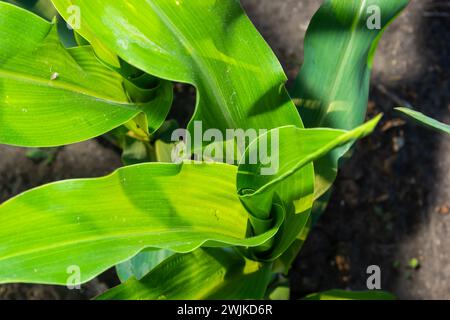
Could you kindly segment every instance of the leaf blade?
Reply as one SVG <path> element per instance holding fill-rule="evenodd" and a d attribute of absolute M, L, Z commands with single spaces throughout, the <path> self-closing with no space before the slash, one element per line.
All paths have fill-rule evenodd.
<path fill-rule="evenodd" d="M 98 297 L 99 300 L 143 300 L 166 299 L 170 300 L 191 299 L 199 300 L 204 299 L 262 299 L 271 279 L 270 265 L 263 264 L 245 259 L 231 249 L 204 248 L 187 254 L 178 254 L 169 258 L 160 264 L 141 280 L 131 279 Z"/>
<path fill-rule="evenodd" d="M 197 88 L 198 93 L 196 111 L 189 127 L 191 132 L 194 120 L 202 120 L 205 129 L 216 128 L 225 133 L 226 128 L 242 128 L 269 129 L 290 124 L 302 126 L 300 118 L 284 87 L 286 77 L 276 57 L 250 22 L 237 1 L 233 0 L 216 1 L 208 0 L 175 1 L 157 0 L 128 0 L 106 4 L 102 1 L 68 0 L 53 0 L 54 5 L 64 18 L 68 20 L 67 8 L 72 5 L 78 5 L 82 12 L 81 30 L 76 30 L 87 39 L 98 39 L 127 62 L 159 78 L 191 84 Z"/>
<path fill-rule="evenodd" d="M 259 159 L 258 164 L 241 163 L 238 169 L 237 182 L 237 187 L 240 198 L 249 211 L 259 219 L 269 219 L 263 214 L 271 211 L 270 207 L 274 199 L 280 198 L 280 202 L 286 206 L 286 219 L 274 241 L 274 245 L 269 252 L 264 253 L 265 259 L 272 260 L 281 256 L 298 237 L 300 233 L 308 227 L 313 201 L 313 189 L 310 187 L 310 195 L 297 200 L 296 195 L 302 190 L 309 189 L 301 186 L 292 185 L 292 177 L 307 165 L 333 150 L 367 136 L 375 129 L 382 116 L 381 114 L 370 121 L 350 131 L 331 129 L 302 129 L 291 126 L 275 129 L 260 137 L 250 145 L 246 151 L 246 155 L 255 153 L 267 136 L 271 136 L 276 129 L 279 142 L 276 146 L 276 152 L 280 166 L 279 170 L 273 175 L 261 175 L 262 168 L 269 162 L 266 158 Z M 274 149 L 267 153 L 269 158 L 273 157 Z M 309 202 L 304 200 L 309 198 Z"/>
<path fill-rule="evenodd" d="M 381 36 L 389 25 L 408 4 L 409 0 L 392 1 L 386 0 L 342 1 L 338 0 L 326 0 L 319 10 L 312 19 L 305 38 L 305 60 L 292 91 L 292 95 L 295 99 L 306 128 L 325 127 L 337 129 L 350 130 L 362 124 L 366 114 L 369 91 L 370 76 L 375 50 Z M 336 177 L 339 159 L 350 149 L 351 145 L 336 150 L 315 162 L 316 175 L 316 184 L 315 199 L 319 198 L 330 188 Z M 368 20 L 372 14 L 379 14 L 380 28 L 368 28 Z"/>
<path fill-rule="evenodd" d="M 424 114 L 414 110 L 408 108 L 404 108 L 400 107 L 395 109 L 396 110 L 404 114 L 418 123 L 426 127 L 436 130 L 436 131 L 445 133 L 450 134 L 450 125 L 440 122 Z"/>
<path fill-rule="evenodd" d="M 307 296 L 302 300 L 396 300 L 395 296 L 387 292 L 383 291 L 376 290 L 372 291 L 364 291 L 356 292 L 358 291 L 339 290 L 331 290 L 319 293 L 312 294 Z"/>
<path fill-rule="evenodd" d="M 119 75 L 103 66 L 97 59 L 90 46 L 65 49 L 59 41 L 56 26 L 24 10 L 4 2 L 0 2 L 0 36 L 3 42 L 0 51 L 0 143 L 22 146 L 37 147 L 50 147 L 79 142 L 102 134 L 131 120 L 142 112 L 146 113 L 150 123 L 156 127 L 162 124 L 171 104 L 171 84 L 163 83 L 153 99 L 146 104 L 134 104 L 129 102 L 122 85 L 123 80 Z M 149 109 L 149 104 L 155 107 Z"/>
<path fill-rule="evenodd" d="M 134 277 L 138 280 L 142 279 L 145 275 L 165 260 L 175 254 L 174 252 L 164 249 L 148 249 L 141 252 L 129 260 L 122 263 L 116 266 L 116 271 L 121 282 L 124 282 L 128 280 L 132 277 Z"/>
<path fill-rule="evenodd" d="M 148 247 L 168 249 L 178 252 L 189 252 L 203 245 L 224 246 L 258 246 L 272 237 L 283 220 L 283 216 L 278 216 L 272 230 L 254 237 L 247 237 L 247 225 L 248 215 L 236 195 L 234 181 L 237 168 L 222 164 L 159 164 L 155 163 L 126 167 L 105 178 L 72 180 L 50 184 L 27 192 L 0 205 L 0 283 L 11 282 L 22 282 L 54 284 L 65 284 L 67 277 L 66 268 L 76 264 L 81 270 L 81 282 L 85 282 L 110 267 L 126 260 Z"/>

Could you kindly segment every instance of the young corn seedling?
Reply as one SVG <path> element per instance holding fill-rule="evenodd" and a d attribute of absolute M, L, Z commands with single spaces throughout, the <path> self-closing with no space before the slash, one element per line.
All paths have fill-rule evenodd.
<path fill-rule="evenodd" d="M 318 217 L 337 173 L 338 163 L 356 141 L 370 134 L 380 120 L 380 115 L 365 124 L 371 68 L 377 44 L 386 27 L 407 6 L 408 0 L 326 0 L 311 21 L 305 40 L 305 61 L 290 95 L 285 88 L 286 77 L 274 54 L 245 14 L 237 0 L 53 0 L 32 8 L 34 13 L 4 1 L 0 1 L 0 143 L 33 148 L 57 147 L 103 136 L 123 149 L 124 167 L 103 178 L 61 181 L 30 190 L 0 205 L 0 283 L 34 283 L 79 286 L 115 265 L 122 284 L 98 297 L 104 299 L 258 299 L 269 297 L 281 274 L 287 272 L 302 246 L 314 220 Z M 197 95 L 195 112 L 185 131 L 166 120 L 173 101 L 173 81 L 195 86 Z M 309 297 L 368 298 L 367 294 L 332 292 Z M 73 31 L 64 30 L 61 18 L 49 21 L 37 15 L 47 16 L 56 10 Z M 375 298 L 386 297 L 377 292 Z"/>

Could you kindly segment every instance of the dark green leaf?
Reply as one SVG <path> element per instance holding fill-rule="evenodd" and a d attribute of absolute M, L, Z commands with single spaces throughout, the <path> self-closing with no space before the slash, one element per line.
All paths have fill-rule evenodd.
<path fill-rule="evenodd" d="M 322 6 L 312 19 L 305 38 L 305 59 L 292 94 L 295 99 L 306 128 L 324 127 L 350 130 L 362 124 L 365 118 L 367 107 L 371 69 L 377 44 L 385 29 L 404 8 L 408 4 L 409 0 L 370 0 L 356 1 L 326 0 Z M 316 178 L 315 198 L 319 197 L 327 191 L 336 178 L 339 159 L 349 150 L 351 144 L 332 152 L 325 157 L 315 162 Z M 379 12 L 379 27 L 374 25 Z"/>

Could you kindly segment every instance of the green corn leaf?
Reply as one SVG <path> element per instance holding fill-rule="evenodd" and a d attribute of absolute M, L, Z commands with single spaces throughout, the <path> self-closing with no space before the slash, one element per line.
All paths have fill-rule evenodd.
<path fill-rule="evenodd" d="M 122 282 L 127 280 L 133 276 L 139 280 L 160 263 L 174 254 L 172 251 L 161 249 L 148 249 L 141 252 L 129 260 L 116 266 L 116 270 L 119 277 Z M 171 152 L 173 145 L 171 144 L 167 144 L 160 140 L 156 140 L 154 146 L 155 161 L 162 162 L 171 163 Z M 169 128 L 175 124 L 172 123 L 166 123 Z M 128 150 L 124 150 L 124 154 L 122 158 L 125 163 L 128 159 L 123 159 L 126 151 Z M 139 158 L 133 153 L 133 159 Z M 134 143 L 143 144 L 142 142 L 138 141 Z M 163 125 L 160 130 L 164 127 Z"/>
<path fill-rule="evenodd" d="M 406 115 L 410 118 L 414 120 L 418 123 L 422 125 L 440 132 L 450 134 L 450 125 L 440 122 L 434 119 L 414 110 L 407 108 L 395 108 L 400 112 L 401 112 Z"/>
<path fill-rule="evenodd" d="M 80 282 L 86 282 L 110 267 L 125 261 L 144 249 L 149 247 L 166 249 L 178 252 L 189 252 L 201 246 L 257 246 L 263 244 L 275 234 L 283 220 L 283 212 L 279 206 L 275 206 L 273 229 L 254 237 L 248 237 L 247 230 L 248 214 L 241 204 L 235 190 L 237 167 L 224 164 L 206 164 L 188 163 L 181 165 L 156 163 L 126 167 L 105 178 L 62 181 L 31 190 L 0 205 L 0 283 L 14 282 L 66 284 L 68 267 L 77 266 L 80 270 Z"/>
<path fill-rule="evenodd" d="M 370 0 L 356 1 L 326 0 L 322 6 L 312 19 L 305 38 L 305 60 L 296 82 L 293 94 L 298 100 L 299 109 L 306 127 L 326 127 L 349 130 L 361 124 L 365 118 L 372 62 L 376 46 L 387 25 L 393 20 L 409 2 L 408 0 L 393 1 L 389 0 Z M 371 16 L 375 9 L 380 13 L 380 28 L 371 25 Z"/>
<path fill-rule="evenodd" d="M 132 65 L 159 78 L 192 84 L 198 89 L 196 112 L 193 120 L 202 120 L 204 129 L 216 128 L 224 132 L 229 128 L 239 128 L 270 129 L 291 124 L 302 127 L 300 118 L 284 87 L 286 77 L 276 57 L 247 17 L 236 0 L 130 0 L 105 2 L 101 0 L 53 0 L 54 5 L 62 16 L 68 21 L 72 20 L 68 8 L 76 4 L 82 12 L 78 32 L 89 41 L 97 39 L 111 51 Z"/>
<path fill-rule="evenodd" d="M 213 0 L 149 0 L 129 0 L 111 3 L 106 6 L 100 0 L 52 0 L 60 14 L 68 20 L 67 8 L 76 4 L 82 12 L 79 32 L 87 39 L 98 39 L 124 60 L 150 74 L 166 79 L 189 83 L 195 86 L 198 90 L 196 112 L 189 126 L 191 133 L 195 135 L 193 124 L 196 120 L 201 120 L 203 129 L 217 128 L 225 135 L 227 129 L 270 129 L 288 125 L 303 126 L 299 116 L 284 87 L 286 77 L 276 57 L 253 26 L 239 5 L 238 1 L 230 0 L 217 1 Z M 293 186 L 291 195 L 308 209 L 312 204 L 312 197 L 314 174 L 312 165 L 308 165 L 289 179 L 285 184 Z"/>
<path fill-rule="evenodd" d="M 307 164 L 336 148 L 365 137 L 371 134 L 381 119 L 382 115 L 379 115 L 370 121 L 350 131 L 334 129 L 304 129 L 291 126 L 278 128 L 260 136 L 257 140 L 252 142 L 246 151 L 246 155 L 257 152 L 262 140 L 274 135 L 277 130 L 278 142 L 276 146 L 279 164 L 279 168 L 274 174 L 266 175 L 261 174 L 263 170 L 271 165 L 270 157 L 274 154 L 275 150 L 270 149 L 264 157 L 259 156 L 258 164 L 240 163 L 237 182 L 238 193 L 242 194 L 244 189 L 246 191 L 244 197 L 249 198 L 276 188 L 282 181 L 302 168 Z M 248 190 L 252 190 L 251 194 Z"/>
<path fill-rule="evenodd" d="M 206 248 L 197 250 L 191 253 L 174 255 L 160 264 L 141 280 L 133 278 L 97 298 L 103 300 L 112 300 L 173 299 L 258 299 L 262 299 L 271 279 L 270 265 L 263 264 L 245 259 L 234 251 L 229 249 Z"/>
<path fill-rule="evenodd" d="M 236 0 L 168 0 L 129 0 L 112 2 L 106 5 L 101 0 L 52 0 L 56 8 L 65 19 L 70 21 L 69 7 L 75 5 L 82 11 L 79 33 L 89 40 L 99 40 L 110 50 L 129 63 L 148 73 L 164 79 L 173 80 L 192 84 L 198 89 L 196 112 L 189 126 L 191 134 L 195 135 L 193 125 L 196 120 L 200 120 L 204 131 L 211 128 L 219 129 L 225 137 L 226 129 L 271 129 L 287 125 L 294 125 L 301 128 L 303 124 L 284 86 L 286 78 L 281 67 L 274 54 L 254 27 Z M 296 200 L 304 199 L 310 192 L 314 177 L 312 165 L 308 165 L 291 178 L 291 184 L 296 184 Z M 312 202 L 308 197 L 304 202 Z"/>
<path fill-rule="evenodd" d="M 307 237 L 309 234 L 311 227 L 311 218 L 305 227 L 295 240 L 279 258 L 274 261 L 274 272 L 283 274 L 287 275 L 305 242 Z"/>
<path fill-rule="evenodd" d="M 169 250 L 161 249 L 147 249 L 137 255 L 129 260 L 120 264 L 116 266 L 116 270 L 120 280 L 124 282 L 128 280 L 133 277 L 139 280 L 141 279 L 162 262 L 170 257 L 175 253 Z"/>
<path fill-rule="evenodd" d="M 285 301 L 290 300 L 290 286 L 288 285 L 284 285 L 286 286 L 280 286 L 276 288 L 270 293 L 269 298 L 270 300 L 281 301 Z"/>
<path fill-rule="evenodd" d="M 225 135 L 228 128 L 251 129 L 270 129 L 288 125 L 303 127 L 301 120 L 284 86 L 286 78 L 280 65 L 275 56 L 251 23 L 236 0 L 146 0 L 129 0 L 112 2 L 107 5 L 101 0 L 53 0 L 55 7 L 66 20 L 71 21 L 67 9 L 74 4 L 82 11 L 79 33 L 90 41 L 96 39 L 130 64 L 148 73 L 160 78 L 193 84 L 197 89 L 197 104 L 195 114 L 189 126 L 190 131 L 195 135 L 193 125 L 196 120 L 202 121 L 203 131 L 212 128 L 218 129 Z M 312 197 L 314 173 L 310 164 L 286 181 L 286 185 L 293 186 L 291 193 L 295 200 L 303 202 L 306 209 L 312 205 Z"/>
<path fill-rule="evenodd" d="M 305 38 L 305 60 L 292 93 L 298 107 L 306 128 L 323 127 L 350 130 L 362 124 L 366 115 L 371 69 L 375 51 L 378 43 L 385 29 L 410 1 L 406 0 L 368 0 L 356 1 L 326 0 L 322 6 L 312 19 Z M 336 150 L 315 163 L 316 177 L 316 199 L 327 191 L 336 177 L 338 161 L 349 149 L 352 145 L 348 145 L 343 148 Z"/>
<path fill-rule="evenodd" d="M 269 213 L 272 205 L 275 193 L 280 198 L 281 202 L 286 204 L 286 220 L 275 240 L 275 245 L 270 253 L 270 259 L 277 258 L 289 248 L 308 224 L 313 201 L 305 202 L 308 197 L 304 197 L 300 202 L 295 199 L 300 190 L 296 190 L 297 185 L 285 184 L 292 181 L 288 178 L 294 175 L 306 165 L 328 153 L 332 150 L 367 136 L 373 131 L 383 115 L 379 115 L 369 122 L 350 131 L 331 129 L 302 129 L 291 126 L 275 129 L 260 137 L 250 145 L 246 151 L 246 159 L 252 154 L 256 154 L 261 145 L 262 141 L 273 139 L 275 132 L 278 140 L 276 147 L 278 159 L 273 158 L 274 149 L 270 149 L 265 158 L 260 156 L 257 164 L 241 163 L 239 167 L 237 178 L 237 187 L 241 200 L 252 214 L 250 219 L 259 218 L 253 225 L 261 228 L 255 228 L 257 233 L 265 231 L 265 226 L 272 223 L 262 224 L 260 220 L 270 221 L 270 216 L 264 216 L 264 213 Z M 261 174 L 266 167 L 273 166 L 273 159 L 279 161 L 279 167 L 277 173 L 270 175 Z M 312 187 L 309 199 L 312 199 Z M 293 202 L 293 208 L 289 207 Z M 304 206 L 307 202 L 309 207 Z M 266 143 L 271 147 L 271 143 Z M 301 189 L 305 189 L 303 185 Z"/>
<path fill-rule="evenodd" d="M 2 42 L 0 49 L 0 143 L 22 146 L 44 147 L 62 145 L 81 141 L 100 135 L 133 119 L 141 114 L 145 114 L 143 123 L 155 131 L 164 121 L 172 101 L 172 88 L 170 82 L 162 82 L 155 91 L 151 99 L 144 103 L 130 103 L 122 85 L 122 78 L 102 65 L 89 46 L 65 49 L 59 41 L 55 24 L 51 24 L 29 12 L 7 3 L 0 1 L 0 38 Z"/>
<path fill-rule="evenodd" d="M 57 14 L 57 12 L 51 2 L 51 0 L 2 0 L 0 1 L 8 2 L 17 6 L 19 6 L 34 13 L 39 15 L 47 20 L 51 21 L 53 17 Z"/>
<path fill-rule="evenodd" d="M 150 164 L 127 167 L 106 178 L 65 181 L 48 185 L 25 193 L 0 206 L 0 282 L 34 282 L 64 284 L 67 278 L 66 269 L 71 266 L 79 266 L 81 273 L 80 282 L 87 281 L 109 267 L 128 259 L 147 247 L 161 248 L 181 252 L 189 252 L 202 245 L 216 245 L 258 246 L 268 242 L 277 232 L 284 219 L 280 206 L 269 215 L 270 224 L 265 224 L 268 230 L 257 230 L 257 237 L 247 238 L 247 223 L 249 216 L 241 204 L 234 183 L 240 168 L 224 164 L 193 164 L 180 165 L 164 164 Z M 322 152 L 367 134 L 376 123 L 376 119 L 366 125 L 351 132 L 323 129 L 323 139 L 318 138 L 320 129 L 297 129 L 293 132 L 291 127 L 281 128 L 282 134 L 294 142 L 305 141 L 308 149 L 315 141 L 318 151 L 313 155 L 320 156 Z M 260 181 L 248 174 L 250 170 L 245 170 L 245 177 L 250 177 L 249 184 L 245 184 L 238 177 L 238 187 L 245 185 L 247 189 L 253 189 L 274 201 L 270 188 L 293 174 L 315 157 L 304 157 L 300 148 L 298 154 L 290 155 L 285 152 L 287 145 L 282 144 L 280 154 L 292 166 L 292 170 L 287 170 L 283 167 L 273 181 L 263 181 L 269 187 L 258 188 Z M 309 221 L 308 215 L 296 215 L 290 210 L 281 237 L 272 251 L 272 258 L 280 256 L 294 240 Z M 97 259 L 91 259 L 94 251 Z M 307 139 L 310 135 L 318 140 Z M 244 198 L 253 196 L 248 193 Z"/>
<path fill-rule="evenodd" d="M 309 295 L 302 300 L 396 300 L 395 296 L 387 292 L 383 291 L 373 290 L 375 291 L 364 291 L 360 292 L 343 290 L 332 290 L 324 292 Z"/>

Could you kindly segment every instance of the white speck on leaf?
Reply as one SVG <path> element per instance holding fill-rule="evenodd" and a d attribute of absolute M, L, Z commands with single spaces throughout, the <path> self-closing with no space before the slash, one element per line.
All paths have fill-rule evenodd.
<path fill-rule="evenodd" d="M 129 46 L 129 42 L 125 39 L 118 39 L 117 42 L 119 46 L 126 50 L 127 50 Z"/>

